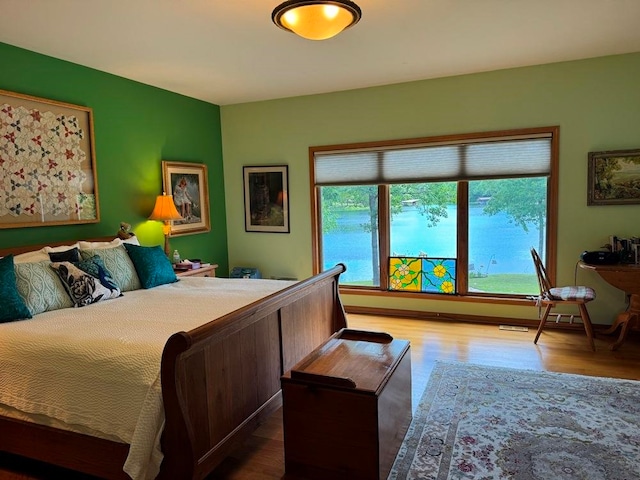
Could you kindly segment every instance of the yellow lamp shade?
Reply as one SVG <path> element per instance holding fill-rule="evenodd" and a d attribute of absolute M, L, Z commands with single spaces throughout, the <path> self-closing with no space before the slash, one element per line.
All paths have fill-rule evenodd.
<path fill-rule="evenodd" d="M 157 196 L 155 206 L 149 218 L 151 220 L 163 221 L 164 249 L 165 253 L 168 257 L 170 253 L 169 239 L 171 228 L 170 221 L 175 220 L 179 220 L 183 218 L 177 210 L 174 203 L 172 195 L 168 195 L 164 194 Z"/>
<path fill-rule="evenodd" d="M 182 217 L 175 207 L 172 195 L 163 194 L 158 196 L 153 210 L 149 218 L 151 220 L 165 221 L 180 220 Z"/>

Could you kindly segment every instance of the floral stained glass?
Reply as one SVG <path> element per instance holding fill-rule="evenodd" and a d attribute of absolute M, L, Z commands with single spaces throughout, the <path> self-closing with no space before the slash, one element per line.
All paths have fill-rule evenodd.
<path fill-rule="evenodd" d="M 389 290 L 400 291 L 407 291 L 429 293 L 456 294 L 456 260 L 452 258 L 403 257 L 389 257 Z"/>

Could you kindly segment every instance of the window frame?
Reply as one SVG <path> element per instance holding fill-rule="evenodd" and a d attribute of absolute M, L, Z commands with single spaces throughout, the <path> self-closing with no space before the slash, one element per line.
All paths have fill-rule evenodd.
<path fill-rule="evenodd" d="M 554 282 L 556 274 L 558 206 L 559 160 L 559 126 L 542 127 L 506 130 L 369 142 L 309 147 L 309 160 L 311 205 L 312 253 L 312 265 L 314 275 L 322 271 L 322 236 L 320 190 L 321 186 L 316 184 L 315 158 L 317 153 L 342 152 L 354 152 L 374 149 L 405 148 L 415 146 L 426 146 L 446 143 L 461 144 L 466 142 L 515 137 L 524 138 L 528 136 L 534 138 L 543 134 L 550 135 L 550 165 L 547 186 L 547 219 L 545 264 L 550 277 Z M 468 190 L 469 180 L 458 180 L 456 253 L 458 261 L 457 272 L 457 294 L 449 295 L 392 291 L 388 291 L 388 263 L 390 240 L 389 184 L 378 184 L 378 198 L 380 286 L 339 286 L 343 293 L 396 297 L 425 298 L 443 300 L 510 303 L 521 303 L 527 295 L 468 293 Z M 522 178 L 516 175 L 512 178 Z"/>

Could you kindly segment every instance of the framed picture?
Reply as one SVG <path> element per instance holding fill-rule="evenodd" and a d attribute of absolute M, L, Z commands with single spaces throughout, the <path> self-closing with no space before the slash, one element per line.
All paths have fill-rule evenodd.
<path fill-rule="evenodd" d="M 172 195 L 175 207 L 184 219 L 171 222 L 171 235 L 175 236 L 207 232 L 210 231 L 210 220 L 207 166 L 203 164 L 182 162 L 162 161 L 163 181 L 163 187 L 166 194 Z"/>
<path fill-rule="evenodd" d="M 589 152 L 588 157 L 588 194 L 587 205 L 603 205 L 640 204 L 640 149 L 627 150 L 596 152 Z"/>
<path fill-rule="evenodd" d="M 0 180 L 0 228 L 12 228 L 91 223 L 96 223 L 100 221 L 96 172 L 92 109 L 86 107 L 0 90 Z"/>
<path fill-rule="evenodd" d="M 288 171 L 288 167 L 284 165 L 277 166 L 243 166 L 244 188 L 245 228 L 246 232 L 264 232 L 289 233 Z"/>

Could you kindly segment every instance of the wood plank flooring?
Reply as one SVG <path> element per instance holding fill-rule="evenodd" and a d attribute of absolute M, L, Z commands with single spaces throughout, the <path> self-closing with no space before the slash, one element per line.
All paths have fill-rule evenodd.
<path fill-rule="evenodd" d="M 596 336 L 596 353 L 589 349 L 584 332 L 571 332 L 554 329 L 543 332 L 537 345 L 532 344 L 535 332 L 532 328 L 527 332 L 500 330 L 497 325 L 483 325 L 446 321 L 431 321 L 351 314 L 348 318 L 350 328 L 387 332 L 396 338 L 406 339 L 411 342 L 412 376 L 412 401 L 415 409 L 436 361 L 466 362 L 478 364 L 640 380 L 640 339 L 634 334 L 618 351 L 612 352 L 607 346 L 614 341 L 614 337 Z M 278 411 L 237 451 L 220 465 L 206 480 L 281 480 L 284 476 L 284 455 L 281 411 Z M 13 457 L 0 454 L 0 480 L 35 480 L 66 479 L 80 480 L 88 477 L 74 475 L 46 466 L 35 465 L 31 462 L 19 462 Z"/>

